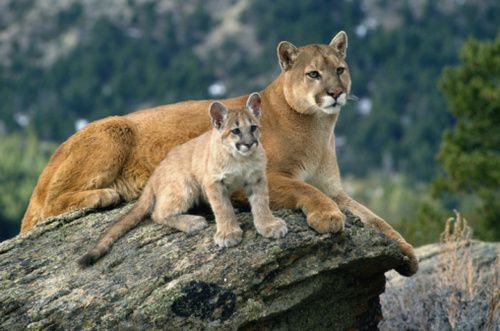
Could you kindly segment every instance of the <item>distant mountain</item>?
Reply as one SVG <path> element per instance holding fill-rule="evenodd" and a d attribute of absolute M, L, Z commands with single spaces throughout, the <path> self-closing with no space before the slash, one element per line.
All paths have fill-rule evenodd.
<path fill-rule="evenodd" d="M 334 2 L 325 0 L 284 1 L 242 0 L 189 1 L 107 0 L 68 0 L 52 1 L 8 0 L 0 3 L 0 131 L 13 132 L 29 125 L 44 140 L 62 141 L 75 131 L 75 124 L 116 114 L 122 114 L 144 107 L 188 99 L 231 96 L 261 89 L 279 73 L 275 51 L 278 41 L 285 39 L 299 45 L 316 42 L 327 43 L 338 30 L 346 30 L 350 36 L 348 57 L 353 77 L 353 93 L 361 98 L 345 110 L 336 130 L 339 137 L 339 156 L 343 171 L 363 175 L 375 168 L 397 171 L 425 180 L 433 176 L 436 170 L 434 159 L 443 129 L 452 122 L 437 86 L 437 81 L 443 67 L 457 63 L 457 50 L 468 36 L 482 39 L 495 37 L 499 30 L 500 3 L 494 0 L 396 1 L 343 0 Z"/>
<path fill-rule="evenodd" d="M 240 32 L 251 38 L 251 27 L 244 27 L 239 20 L 239 15 L 248 5 L 249 1 L 239 1 L 221 0 L 211 1 L 210 6 L 199 0 L 181 2 L 173 0 L 161 0 L 157 1 L 133 0 L 129 1 L 119 0 L 70 0 L 48 1 L 8 0 L 0 2 L 0 64 L 4 66 L 12 66 L 14 56 L 23 56 L 25 60 L 32 64 L 47 67 L 52 65 L 60 58 L 66 56 L 75 48 L 84 43 L 91 43 L 93 28 L 99 21 L 104 20 L 114 24 L 132 38 L 142 38 L 145 32 L 155 34 L 157 38 L 162 38 L 162 21 L 172 19 L 176 29 L 175 33 L 178 38 L 188 40 L 201 33 L 208 34 L 207 40 L 197 41 L 202 52 L 217 46 L 222 40 Z M 208 21 L 218 21 L 218 24 L 208 31 L 198 31 L 191 21 L 201 14 Z"/>

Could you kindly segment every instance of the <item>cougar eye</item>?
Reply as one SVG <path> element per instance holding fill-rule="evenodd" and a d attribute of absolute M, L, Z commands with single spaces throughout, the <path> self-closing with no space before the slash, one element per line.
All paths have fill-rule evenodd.
<path fill-rule="evenodd" d="M 337 75 L 340 75 L 344 73 L 345 69 L 346 68 L 340 67 L 336 69 Z"/>
<path fill-rule="evenodd" d="M 236 129 L 232 129 L 231 132 L 236 135 L 239 135 L 241 132 L 239 128 L 234 128 Z"/>
<path fill-rule="evenodd" d="M 308 72 L 307 75 L 308 76 L 311 78 L 316 79 L 317 79 L 321 76 L 320 75 L 318 71 L 310 71 L 312 72 Z"/>
<path fill-rule="evenodd" d="M 252 125 L 250 129 L 252 131 L 250 132 L 255 132 L 256 131 L 258 127 L 256 125 Z"/>

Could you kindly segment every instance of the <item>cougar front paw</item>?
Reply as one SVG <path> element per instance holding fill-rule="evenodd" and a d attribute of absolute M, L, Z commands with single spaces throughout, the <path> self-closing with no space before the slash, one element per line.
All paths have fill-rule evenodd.
<path fill-rule="evenodd" d="M 226 231 L 217 231 L 215 235 L 214 236 L 214 240 L 217 245 L 222 248 L 223 247 L 229 247 L 234 246 L 240 243 L 242 239 L 242 235 L 243 233 L 240 227 L 238 226 L 237 226 L 235 227 L 230 228 Z"/>
<path fill-rule="evenodd" d="M 344 230 L 345 216 L 340 210 L 331 210 L 327 211 L 318 211 L 312 212 L 307 215 L 307 222 L 309 226 L 319 233 L 329 233 L 327 232 L 335 233 L 340 232 Z"/>
<path fill-rule="evenodd" d="M 399 243 L 399 245 L 403 253 L 407 258 L 407 259 L 404 264 L 401 265 L 395 268 L 396 271 L 403 276 L 409 277 L 410 276 L 414 275 L 418 270 L 419 266 L 417 257 L 412 246 L 409 244 L 405 242 L 406 243 Z"/>
<path fill-rule="evenodd" d="M 267 238 L 281 238 L 286 235 L 288 231 L 287 226 L 284 220 L 279 218 L 273 217 L 267 221 L 262 222 L 257 225 L 256 223 L 256 228 L 258 233 Z"/>

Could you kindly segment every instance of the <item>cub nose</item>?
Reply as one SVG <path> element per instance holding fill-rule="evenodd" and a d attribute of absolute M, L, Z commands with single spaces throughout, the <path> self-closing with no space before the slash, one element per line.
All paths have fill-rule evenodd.
<path fill-rule="evenodd" d="M 251 148 L 254 144 L 256 145 L 258 144 L 257 141 L 252 141 L 254 142 L 246 143 L 238 143 L 237 146 L 238 149 L 241 149 L 241 147 L 245 147 L 243 148 L 247 150 L 251 149 Z"/>
<path fill-rule="evenodd" d="M 344 93 L 343 89 L 340 87 L 335 87 L 337 88 L 330 89 L 327 93 L 335 99 L 336 99 L 343 93 Z"/>

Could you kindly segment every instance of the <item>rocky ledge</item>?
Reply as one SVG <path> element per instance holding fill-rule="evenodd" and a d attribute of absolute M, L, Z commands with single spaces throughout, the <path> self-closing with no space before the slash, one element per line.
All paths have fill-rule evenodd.
<path fill-rule="evenodd" d="M 96 241 L 107 225 L 128 209 L 130 205 L 112 210 L 92 213 L 78 212 L 51 219 L 35 228 L 28 233 L 0 243 L 0 330 L 41 329 L 57 330 L 62 329 L 171 330 L 182 329 L 207 330 L 267 330 L 376 329 L 381 316 L 379 296 L 385 289 L 385 272 L 405 262 L 405 258 L 394 243 L 373 229 L 367 228 L 356 218 L 348 217 L 345 233 L 319 235 L 308 227 L 302 214 L 287 209 L 274 212 L 288 222 L 289 232 L 285 238 L 276 240 L 263 238 L 255 232 L 249 212 L 239 212 L 238 216 L 244 231 L 243 243 L 233 248 L 219 250 L 212 240 L 216 227 L 212 219 L 208 230 L 190 237 L 163 226 L 146 221 L 116 243 L 110 253 L 89 269 L 80 269 L 76 262 Z"/>

